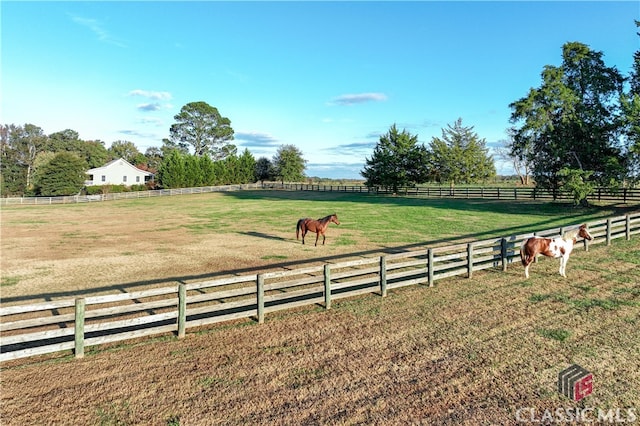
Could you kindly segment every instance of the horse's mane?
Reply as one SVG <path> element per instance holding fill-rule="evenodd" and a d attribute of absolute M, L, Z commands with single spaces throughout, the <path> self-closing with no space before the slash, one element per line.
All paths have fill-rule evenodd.
<path fill-rule="evenodd" d="M 565 232 L 562 238 L 567 241 L 569 241 L 577 238 L 579 232 L 579 228 L 577 228 Z"/>

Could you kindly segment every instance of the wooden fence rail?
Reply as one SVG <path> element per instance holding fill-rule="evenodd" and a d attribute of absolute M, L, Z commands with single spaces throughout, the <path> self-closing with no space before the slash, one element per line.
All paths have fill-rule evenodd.
<path fill-rule="evenodd" d="M 424 285 L 433 286 L 435 281 L 455 276 L 473 277 L 474 272 L 489 268 L 499 268 L 505 272 L 511 262 L 518 262 L 519 248 L 523 240 L 534 235 L 543 236 L 558 236 L 572 227 L 543 230 L 535 233 L 507 236 L 446 246 L 433 247 L 367 258 L 350 259 L 339 262 L 290 270 L 230 277 L 186 284 L 182 283 L 164 287 L 132 292 L 0 307 L 0 361 L 4 361 L 67 350 L 74 351 L 76 357 L 81 358 L 86 347 L 160 334 L 175 334 L 180 338 L 184 337 L 187 329 L 237 319 L 253 317 L 259 323 L 264 322 L 265 315 L 280 310 L 315 304 L 330 309 L 333 300 L 375 292 L 385 298 L 388 290 L 411 285 Z M 617 238 L 631 239 L 633 235 L 640 234 L 640 212 L 587 223 L 594 240 L 581 242 L 586 251 L 591 244 L 604 243 L 608 245 Z"/>
<path fill-rule="evenodd" d="M 0 198 L 0 205 L 42 205 L 80 203 L 159 197 L 245 190 L 268 189 L 302 191 L 368 193 L 379 195 L 392 194 L 392 189 L 376 187 L 371 188 L 361 185 L 328 185 L 285 183 L 255 183 L 247 184 L 154 190 L 104 194 L 49 197 L 28 197 Z M 565 192 L 555 192 L 538 188 L 518 187 L 509 188 L 499 187 L 461 187 L 451 188 L 447 186 L 399 187 L 396 195 L 401 195 L 434 198 L 445 198 L 513 200 L 533 200 L 548 201 L 553 200 L 566 201 L 572 199 L 571 195 Z M 624 188 L 615 190 L 599 187 L 587 198 L 592 201 L 615 203 L 640 203 L 640 188 Z"/>
<path fill-rule="evenodd" d="M 559 200 L 572 200 L 571 194 L 561 191 L 553 191 L 539 188 L 519 187 L 508 188 L 500 187 L 456 187 L 452 188 L 447 186 L 418 186 L 414 187 L 401 187 L 397 189 L 396 195 L 412 196 L 432 198 L 490 199 L 503 200 L 538 200 L 542 201 Z M 300 191 L 335 192 L 369 193 L 380 195 L 394 193 L 390 188 L 374 187 L 370 188 L 362 185 L 328 185 L 306 184 L 286 184 L 273 183 L 263 185 L 267 188 Z M 625 203 L 640 203 L 640 188 L 623 188 L 615 190 L 599 187 L 587 198 L 591 201 Z"/>

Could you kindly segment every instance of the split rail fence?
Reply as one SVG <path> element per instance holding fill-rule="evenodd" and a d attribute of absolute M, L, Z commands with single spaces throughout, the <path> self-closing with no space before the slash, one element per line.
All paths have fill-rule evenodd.
<path fill-rule="evenodd" d="M 28 197 L 0 198 L 0 205 L 45 205 L 95 202 L 183 195 L 265 189 L 301 191 L 332 192 L 367 193 L 378 195 L 392 194 L 394 192 L 389 188 L 374 187 L 370 188 L 362 185 L 326 185 L 291 183 L 254 183 L 246 184 L 169 189 L 88 195 L 48 197 Z M 554 192 L 546 189 L 523 187 L 474 187 L 416 186 L 398 188 L 397 195 L 431 198 L 447 198 L 470 199 L 475 198 L 501 200 L 571 201 L 572 197 L 569 193 L 558 191 Z M 588 201 L 593 201 L 609 203 L 640 203 L 640 188 L 624 188 L 617 190 L 599 187 L 588 197 Z"/>
<path fill-rule="evenodd" d="M 411 285 L 433 286 L 435 281 L 455 276 L 472 277 L 474 272 L 489 268 L 500 268 L 505 271 L 510 263 L 519 261 L 519 248 L 522 241 L 532 236 L 556 236 L 576 226 L 554 228 L 538 232 L 403 252 L 296 269 L 230 277 L 111 295 L 100 295 L 88 297 L 0 307 L 0 361 L 4 361 L 68 350 L 73 352 L 77 358 L 83 357 L 85 347 L 162 334 L 173 334 L 183 338 L 187 329 L 243 318 L 252 318 L 263 324 L 266 314 L 296 307 L 315 304 L 330 309 L 334 300 L 369 293 L 377 293 L 384 297 L 389 290 Z M 617 238 L 631 239 L 631 235 L 640 234 L 640 212 L 587 223 L 594 238 L 591 242 L 582 241 L 585 251 L 592 244 L 604 243 L 608 245 Z"/>
<path fill-rule="evenodd" d="M 571 193 L 560 191 L 555 191 L 533 187 L 478 187 L 413 186 L 409 187 L 399 187 L 395 193 L 396 195 L 432 198 L 447 198 L 470 199 L 475 198 L 484 199 L 507 200 L 562 201 L 569 201 L 573 199 Z M 273 183 L 264 185 L 268 188 L 301 191 L 333 192 L 370 193 L 378 195 L 393 194 L 393 190 L 389 188 L 375 187 L 339 185 L 297 184 L 292 183 L 282 184 Z M 615 190 L 599 187 L 587 197 L 589 201 L 616 203 L 640 203 L 640 188 L 623 188 Z"/>

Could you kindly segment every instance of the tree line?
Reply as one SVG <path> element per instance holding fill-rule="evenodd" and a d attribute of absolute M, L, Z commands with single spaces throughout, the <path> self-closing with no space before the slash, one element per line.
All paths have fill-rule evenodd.
<path fill-rule="evenodd" d="M 605 64 L 603 53 L 577 41 L 562 45 L 562 63 L 558 66 L 545 65 L 541 73 L 541 85 L 509 105 L 511 127 L 507 129 L 508 139 L 503 142 L 501 153 L 512 160 L 515 171 L 525 185 L 533 181 L 537 186 L 557 193 L 562 190 L 572 193 L 576 203 L 584 202 L 596 186 L 614 188 L 635 186 L 640 179 L 640 50 L 634 53 L 632 67 L 628 76 Z M 230 120 L 206 102 L 192 102 L 182 108 L 161 147 L 148 148 L 143 155 L 131 141 L 115 141 L 108 149 L 102 141 L 82 141 L 76 131 L 66 130 L 47 135 L 34 124 L 0 126 L 0 192 L 4 195 L 69 195 L 81 191 L 87 169 L 101 166 L 112 159 L 123 158 L 139 168 L 153 172 L 157 178 L 152 184 L 164 188 L 245 183 L 268 180 L 303 181 L 306 162 L 300 150 L 293 145 L 282 145 L 272 159 L 262 157 L 257 159 L 247 150 L 238 155 Z M 418 136 L 397 128 L 395 124 L 379 140 L 360 173 L 368 187 L 380 186 L 393 189 L 429 182 L 457 184 L 482 182 L 496 176 L 495 164 L 484 139 L 459 119 L 442 130 L 442 137 L 433 137 L 428 146 L 418 143 Z"/>
<path fill-rule="evenodd" d="M 512 128 L 507 129 L 508 138 L 499 152 L 513 161 L 513 165 L 523 184 L 528 185 L 532 179 L 536 186 L 548 190 L 557 195 L 561 190 L 572 194 L 575 204 L 584 204 L 596 187 L 606 187 L 614 191 L 621 188 L 635 186 L 640 180 L 640 49 L 634 53 L 632 68 L 628 76 L 624 76 L 617 68 L 605 65 L 603 52 L 591 50 L 586 44 L 569 41 L 562 46 L 562 61 L 560 66 L 545 65 L 541 74 L 541 86 L 530 89 L 526 95 L 510 104 Z M 488 154 L 485 141 L 473 132 L 473 127 L 464 127 L 460 119 L 442 131 L 442 138 L 433 138 L 428 148 L 418 143 L 417 136 L 404 131 L 400 132 L 393 126 L 387 134 L 382 136 L 362 172 L 368 186 L 384 186 L 392 188 L 430 181 L 456 183 L 471 183 L 487 179 L 495 173 L 492 158 Z"/>
<path fill-rule="evenodd" d="M 122 158 L 139 168 L 154 173 L 155 179 L 147 184 L 147 189 L 251 183 L 261 180 L 299 181 L 304 179 L 305 161 L 300 150 L 292 145 L 281 145 L 272 159 L 264 157 L 256 159 L 247 149 L 238 156 L 236 147 L 231 143 L 234 133 L 229 119 L 221 116 L 216 108 L 204 102 L 195 102 L 185 105 L 175 117 L 176 123 L 171 126 L 169 139 L 164 139 L 161 147 L 150 147 L 142 154 L 133 143 L 128 141 L 114 141 L 108 149 L 103 141 L 83 141 L 77 132 L 69 129 L 48 135 L 39 127 L 33 124 L 0 126 L 0 193 L 4 196 L 16 195 L 39 196 L 73 195 L 83 190 L 87 170 L 102 166 L 111 160 Z"/>
<path fill-rule="evenodd" d="M 455 123 L 442 130 L 442 138 L 434 137 L 428 148 L 423 144 L 418 144 L 418 136 L 405 131 L 399 131 L 394 123 L 387 133 L 381 136 L 371 157 L 366 159 L 366 164 L 361 174 L 365 179 L 365 185 L 371 187 L 385 187 L 396 192 L 399 187 L 429 182 L 447 182 L 453 185 L 457 183 L 473 183 L 485 181 L 497 175 L 492 156 L 488 152 L 486 141 L 482 139 L 473 131 L 473 127 L 462 126 L 462 119 L 458 119 Z"/>

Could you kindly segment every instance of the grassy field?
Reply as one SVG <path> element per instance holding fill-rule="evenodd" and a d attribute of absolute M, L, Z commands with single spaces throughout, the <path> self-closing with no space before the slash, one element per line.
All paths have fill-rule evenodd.
<path fill-rule="evenodd" d="M 391 249 L 432 246 L 460 240 L 489 238 L 574 224 L 622 213 L 623 209 L 614 206 L 589 209 L 574 209 L 567 204 L 402 198 L 336 193 L 246 191 L 240 192 L 118 201 L 102 203 L 43 206 L 4 206 L 1 218 L 2 280 L 0 284 L 4 303 L 67 297 L 96 292 L 109 293 L 241 272 L 252 272 L 272 268 L 291 268 L 305 263 L 322 262 L 345 254 L 366 255 Z M 325 246 L 301 245 L 295 238 L 295 224 L 300 217 L 320 217 L 337 212 L 341 226 L 330 225 Z"/>
<path fill-rule="evenodd" d="M 373 295 L 337 302 L 329 312 L 315 306 L 268 315 L 263 326 L 250 321 L 233 322 L 191 333 L 182 341 L 170 336 L 90 349 L 82 361 L 65 354 L 4 363 L 1 372 L 2 387 L 0 410 L 1 424 L 148 424 L 152 425 L 249 424 L 517 424 L 517 413 L 526 420 L 539 420 L 547 410 L 562 408 L 591 408 L 640 411 L 640 237 L 629 241 L 616 240 L 611 246 L 595 245 L 587 252 L 578 249 L 569 260 L 567 280 L 557 276 L 557 261 L 544 259 L 532 267 L 530 279 L 525 281 L 521 267 L 475 273 L 472 280 L 461 278 L 438 281 L 435 287 L 417 286 L 391 291 L 386 299 Z M 83 205 L 5 208 L 2 213 L 2 302 L 62 297 L 79 292 L 111 291 L 256 268 L 286 267 L 352 253 L 366 254 L 393 248 L 446 243 L 453 240 L 498 236 L 579 223 L 623 212 L 614 208 L 574 209 L 566 205 L 405 199 L 332 194 L 243 192 Z M 577 404 L 556 393 L 557 374 L 572 363 L 579 364 L 594 374 L 594 393 Z M 295 240 L 295 222 L 302 216 L 320 217 L 337 211 L 342 225 L 329 228 L 326 247 L 303 246 Z M 598 411 L 584 411 L 593 421 Z"/>

